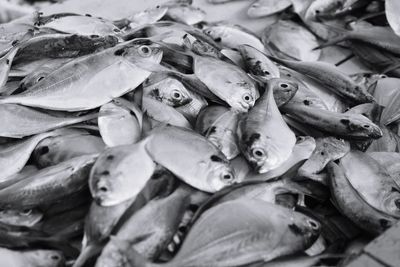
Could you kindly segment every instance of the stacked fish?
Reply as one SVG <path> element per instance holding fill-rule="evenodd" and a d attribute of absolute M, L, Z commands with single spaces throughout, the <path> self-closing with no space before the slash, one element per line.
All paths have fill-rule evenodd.
<path fill-rule="evenodd" d="M 253 7 L 265 15 L 261 5 L 271 13 L 281 12 L 275 23 L 267 27 L 260 38 L 243 27 L 223 22 L 204 23 L 205 12 L 185 1 L 168 2 L 116 21 L 85 15 L 66 13 L 47 15 L 36 13 L 0 25 L 0 167 L 0 266 L 173 266 L 177 267 L 218 266 L 293 266 L 344 265 L 372 239 L 396 223 L 400 217 L 400 118 L 399 63 L 399 19 L 390 13 L 400 9 L 396 1 L 386 1 L 387 18 L 383 16 L 384 4 L 379 1 L 259 1 Z M 319 61 L 322 47 L 340 44 L 342 48 L 373 64 L 374 72 L 349 75 L 333 64 Z"/>

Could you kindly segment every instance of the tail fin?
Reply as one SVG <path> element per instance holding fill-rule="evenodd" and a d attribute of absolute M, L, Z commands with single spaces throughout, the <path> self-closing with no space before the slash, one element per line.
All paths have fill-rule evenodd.
<path fill-rule="evenodd" d="M 320 24 L 323 25 L 330 33 L 330 35 L 336 36 L 328 40 L 324 43 L 314 48 L 313 50 L 321 49 L 323 48 L 337 44 L 348 39 L 349 30 L 335 26 L 324 24 Z"/>
<path fill-rule="evenodd" d="M 91 244 L 82 248 L 82 250 L 78 257 L 72 266 L 73 267 L 80 267 L 84 266 L 87 261 L 94 256 L 99 254 L 100 253 L 103 246 L 99 244 L 95 243 L 96 244 Z"/>

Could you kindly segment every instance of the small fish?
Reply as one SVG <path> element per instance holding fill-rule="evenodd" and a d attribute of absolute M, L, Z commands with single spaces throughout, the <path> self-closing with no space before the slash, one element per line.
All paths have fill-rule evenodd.
<path fill-rule="evenodd" d="M 35 225 L 40 221 L 41 221 L 44 215 L 40 210 L 36 209 L 25 209 L 21 210 L 17 209 L 4 209 L 0 210 L 0 222 L 6 224 L 16 226 L 20 226 L 31 227 Z"/>
<path fill-rule="evenodd" d="M 247 15 L 251 18 L 258 18 L 272 15 L 283 11 L 288 8 L 293 4 L 290 0 L 257 0 L 251 4 L 247 11 Z"/>
<path fill-rule="evenodd" d="M 261 39 L 264 45 L 271 51 L 276 52 L 276 55 L 282 57 L 289 59 L 293 59 L 307 61 L 317 61 L 321 55 L 321 50 L 312 50 L 319 44 L 315 36 L 305 28 L 289 20 L 280 20 L 265 29 L 262 34 Z"/>
<path fill-rule="evenodd" d="M 228 160 L 235 158 L 240 152 L 238 145 L 238 140 L 236 132 L 238 121 L 238 114 L 229 110 L 228 108 L 221 106 L 209 106 L 201 111 L 198 116 L 196 123 L 196 131 L 201 134 L 205 136 L 208 140 L 220 149 L 222 153 L 226 156 Z"/>
<path fill-rule="evenodd" d="M 398 16 L 397 15 L 400 10 L 400 5 L 398 1 L 394 0 L 385 0 L 385 7 L 386 17 L 388 21 L 390 26 L 397 35 L 400 36 L 400 21 Z"/>
<path fill-rule="evenodd" d="M 264 51 L 264 45 L 257 36 L 257 35 L 242 27 L 238 25 L 223 24 L 217 25 L 213 25 L 203 30 L 203 32 L 212 38 L 216 42 L 221 44 L 226 47 L 234 49 L 238 49 L 240 45 L 249 45 L 255 48 L 260 51 Z"/>
<path fill-rule="evenodd" d="M 398 218 L 400 217 L 400 187 L 395 182 L 386 169 L 366 153 L 356 151 L 352 151 L 340 159 L 340 167 L 342 167 L 347 178 L 352 187 L 357 191 L 361 198 L 374 208 L 379 211 L 388 215 Z"/>
<path fill-rule="evenodd" d="M 232 200 L 211 208 L 203 213 L 190 230 L 177 254 L 170 262 L 163 264 L 147 264 L 143 257 L 119 240 L 114 240 L 116 245 L 132 266 L 173 266 L 177 267 L 190 266 L 231 266 L 242 266 L 261 261 L 266 262 L 278 257 L 302 251 L 311 245 L 318 235 L 320 227 L 319 223 L 302 214 L 277 205 L 258 200 L 244 199 Z M 209 227 L 212 220 L 214 227 Z"/>
<path fill-rule="evenodd" d="M 255 48 L 248 45 L 240 45 L 239 48 L 240 53 L 244 61 L 246 66 L 249 71 L 254 77 L 259 78 L 264 82 L 272 78 L 280 78 L 280 72 L 278 67 L 263 53 Z"/>
<path fill-rule="evenodd" d="M 383 232 L 396 223 L 397 219 L 385 213 L 374 208 L 363 199 L 352 186 L 345 174 L 343 169 L 333 162 L 329 162 L 327 165 L 327 170 L 330 176 L 329 185 L 334 203 L 338 206 L 339 211 L 361 228 L 370 233 L 377 235 Z"/>
<path fill-rule="evenodd" d="M 157 45 L 141 45 L 128 42 L 106 50 L 70 61 L 56 70 L 23 93 L 10 96 L 0 99 L 0 103 L 18 103 L 24 105 L 56 110 L 73 111 L 86 110 L 98 107 L 132 90 L 142 83 L 151 73 L 143 69 L 142 65 L 152 62 L 159 63 L 162 56 L 162 52 Z"/>
<path fill-rule="evenodd" d="M 78 129 L 63 129 L 56 131 L 57 134 L 45 138 L 38 143 L 32 153 L 32 158 L 37 166 L 41 168 L 49 167 L 79 156 L 92 154 L 93 155 L 101 153 L 105 148 L 105 144 L 100 137 L 92 135 L 86 131 Z"/>
<path fill-rule="evenodd" d="M 20 138 L 40 133 L 74 124 L 94 119 L 98 117 L 98 114 L 92 113 L 81 116 L 73 116 L 69 115 L 59 116 L 54 115 L 25 106 L 14 104 L 0 104 L 0 121 L 2 122 L 0 128 L 0 136 L 15 138 Z"/>
<path fill-rule="evenodd" d="M 168 7 L 168 9 L 166 13 L 166 16 L 177 22 L 183 23 L 189 25 L 197 24 L 198 23 L 202 21 L 203 21 L 206 16 L 206 15 L 205 11 L 198 7 L 195 7 L 191 5 L 173 4 L 167 4 L 164 6 Z"/>
<path fill-rule="evenodd" d="M 276 168 L 288 159 L 295 145 L 296 139 L 294 134 L 287 125 L 283 119 L 273 98 L 273 89 L 277 84 L 284 89 L 289 85 L 278 79 L 273 79 L 268 82 L 268 87 L 266 91 L 260 98 L 255 105 L 239 122 L 238 130 L 239 144 L 242 152 L 246 158 L 255 170 L 260 173 L 264 173 Z M 274 128 L 274 132 L 269 130 Z"/>
<path fill-rule="evenodd" d="M 35 174 L 0 190 L 0 207 L 13 208 L 29 209 L 43 205 L 47 205 L 70 195 L 87 187 L 87 182 L 90 170 L 96 158 L 92 155 L 86 155 L 84 156 L 78 157 L 51 167 L 46 168 L 39 171 Z"/>
<path fill-rule="evenodd" d="M 374 101 L 374 98 L 367 92 L 365 88 L 358 85 L 347 75 L 341 71 L 335 66 L 331 64 L 323 62 L 314 62 L 285 60 L 277 58 L 271 58 L 276 62 L 290 68 L 307 76 L 314 80 L 323 85 L 334 93 L 344 98 L 346 101 L 355 103 L 360 104 Z"/>
<path fill-rule="evenodd" d="M 127 18 L 130 22 L 129 26 L 132 28 L 143 25 L 150 24 L 154 23 L 158 21 L 167 13 L 168 9 L 168 7 L 157 6 L 154 8 L 149 8 L 142 11 L 137 12 L 134 14 L 127 17 Z"/>
<path fill-rule="evenodd" d="M 337 138 L 333 137 L 325 137 L 321 138 L 316 138 L 316 147 L 309 159 L 302 165 L 298 171 L 298 175 L 302 177 L 306 177 L 312 179 L 313 176 L 318 174 L 324 169 L 328 162 L 336 160 L 341 158 L 345 155 L 350 151 L 350 143 L 342 139 Z"/>
<path fill-rule="evenodd" d="M 147 140 L 142 141 L 131 145 L 118 146 L 109 148 L 99 155 L 90 173 L 89 184 L 90 191 L 94 200 L 98 205 L 105 206 L 111 206 L 116 205 L 128 199 L 133 198 L 140 192 L 150 178 L 154 171 L 156 166 L 152 159 L 147 152 L 145 147 Z M 134 176 L 131 175 L 132 172 L 136 172 Z"/>
<path fill-rule="evenodd" d="M 299 104 L 292 104 L 290 103 L 281 108 L 297 121 L 310 125 L 322 131 L 348 139 L 366 139 L 370 138 L 377 139 L 382 137 L 383 133 L 379 126 L 376 125 L 363 115 L 357 114 L 338 113 L 306 106 Z"/>
<path fill-rule="evenodd" d="M 65 265 L 65 259 L 63 255 L 60 251 L 39 249 L 31 249 L 22 251 L 12 250 L 4 248 L 0 248 L 0 256 L 2 260 L 2 264 L 5 266 L 22 267 L 28 267 L 26 266 L 35 267 L 60 267 Z"/>
<path fill-rule="evenodd" d="M 140 140 L 142 132 L 142 127 L 143 115 L 140 109 L 133 103 L 121 98 L 117 98 L 112 101 L 104 105 L 100 108 L 98 122 L 99 130 L 102 138 L 105 144 L 110 147 L 121 145 L 127 145 L 135 143 Z"/>
<path fill-rule="evenodd" d="M 236 178 L 232 168 L 229 162 L 221 151 L 204 137 L 190 130 L 171 126 L 165 126 L 154 129 L 150 134 L 145 148 L 153 160 L 170 171 L 176 176 L 188 184 L 200 190 L 211 193 L 219 190 L 227 186 L 236 182 Z M 192 168 L 187 168 L 187 166 L 192 166 Z"/>

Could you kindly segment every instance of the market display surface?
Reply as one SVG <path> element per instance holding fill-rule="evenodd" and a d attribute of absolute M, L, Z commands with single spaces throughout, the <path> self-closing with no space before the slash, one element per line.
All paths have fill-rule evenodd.
<path fill-rule="evenodd" d="M 118 267 L 235 267 L 300 266 L 400 266 L 400 137 L 400 2 L 396 0 L 262 0 L 250 1 L 209 0 L 205 2 L 186 0 L 150 1 L 131 8 L 129 4 L 116 3 L 107 14 L 106 1 L 90 14 L 86 12 L 95 1 L 3 1 L 0 7 L 0 266 L 33 267 L 74 266 Z M 233 8 L 239 13 L 230 17 Z"/>

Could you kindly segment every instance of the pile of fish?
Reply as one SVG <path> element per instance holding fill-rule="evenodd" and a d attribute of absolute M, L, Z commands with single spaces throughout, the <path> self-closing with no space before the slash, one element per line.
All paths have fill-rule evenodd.
<path fill-rule="evenodd" d="M 345 266 L 374 238 L 396 223 L 400 217 L 400 36 L 400 6 L 397 1 L 348 0 L 258 1 L 249 8 L 249 16 L 258 17 L 277 13 L 276 20 L 258 36 L 243 27 L 225 22 L 206 22 L 204 11 L 187 1 L 180 0 L 162 4 L 114 21 L 93 16 L 70 13 L 46 14 L 36 12 L 0 25 L 0 266 L 127 266 L 221 267 L 238 266 Z M 335 46 L 355 56 L 372 71 L 348 75 L 340 66 L 320 60 L 323 52 Z"/>

